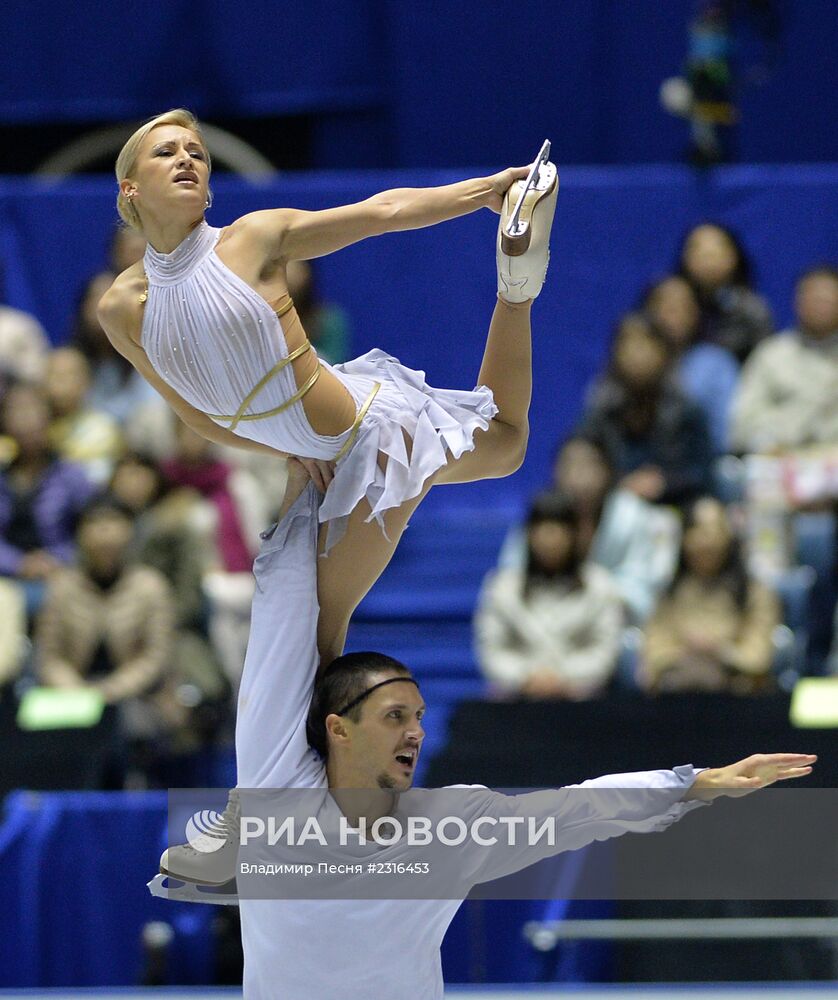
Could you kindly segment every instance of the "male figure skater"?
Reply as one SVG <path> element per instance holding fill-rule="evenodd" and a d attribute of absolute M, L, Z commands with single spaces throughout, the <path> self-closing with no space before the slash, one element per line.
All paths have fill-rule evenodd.
<path fill-rule="evenodd" d="M 426 706 L 408 668 L 381 654 L 354 653 L 334 660 L 317 680 L 317 492 L 309 482 L 283 505 L 287 512 L 266 536 L 254 566 L 256 584 L 250 640 L 242 679 L 236 731 L 239 789 L 321 789 L 354 826 L 363 814 L 368 826 L 378 817 L 394 815 L 399 795 L 410 788 L 424 735 L 422 719 Z M 423 1000 L 438 1000 L 444 995 L 439 945 L 462 899 L 241 899 L 240 904 L 245 963 L 244 995 L 247 1000 L 401 1000 L 406 995 Z M 538 797 L 538 810 L 556 815 L 558 842 L 552 854 L 625 833 L 661 831 L 694 808 L 718 795 L 739 794 L 811 772 L 815 756 L 795 754 L 756 755 L 725 768 L 700 770 L 687 765 L 675 769 L 605 776 L 573 788 L 613 790 L 600 800 L 588 793 L 559 789 L 522 796 L 503 796 L 477 786 L 464 787 L 464 810 L 474 815 L 503 801 L 514 811 L 517 801 Z M 200 883 L 207 856 L 188 847 L 174 847 L 163 854 L 160 870 L 179 879 Z M 509 856 L 486 849 L 469 857 L 471 883 L 488 881 L 528 864 L 509 865 Z"/>

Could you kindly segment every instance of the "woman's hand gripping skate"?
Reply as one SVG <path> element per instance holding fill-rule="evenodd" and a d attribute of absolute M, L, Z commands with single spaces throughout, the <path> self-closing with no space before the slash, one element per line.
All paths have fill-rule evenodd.
<path fill-rule="evenodd" d="M 497 214 L 501 213 L 505 194 L 516 180 L 527 178 L 532 167 L 532 164 L 526 166 L 514 168 L 508 168 L 487 178 L 490 186 L 490 190 L 487 197 L 486 206 Z"/>

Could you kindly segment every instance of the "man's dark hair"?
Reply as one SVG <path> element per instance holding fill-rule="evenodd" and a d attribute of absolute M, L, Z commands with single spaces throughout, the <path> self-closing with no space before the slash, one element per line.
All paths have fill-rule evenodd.
<path fill-rule="evenodd" d="M 374 652 L 354 652 L 337 657 L 317 679 L 307 721 L 307 736 L 310 746 L 317 751 L 325 761 L 328 757 L 328 742 L 325 724 L 327 716 L 334 713 L 343 714 L 344 706 L 350 705 L 371 686 L 371 675 L 386 672 L 412 678 L 410 669 L 399 661 L 385 654 Z M 364 704 L 362 700 L 345 712 L 346 717 L 357 723 L 360 719 Z"/>
<path fill-rule="evenodd" d="M 80 510 L 76 519 L 76 529 L 80 528 L 83 524 L 101 517 L 118 516 L 133 524 L 136 520 L 135 514 L 129 507 L 116 497 L 108 493 L 101 493 L 90 499 Z"/>
<path fill-rule="evenodd" d="M 611 449 L 603 436 L 595 431 L 589 431 L 585 429 L 578 429 L 573 431 L 565 438 L 559 440 L 554 450 L 551 465 L 551 469 L 555 468 L 566 448 L 577 443 L 587 445 L 597 452 L 602 462 L 608 469 L 613 480 L 616 475 L 616 465 L 614 456 Z"/>
<path fill-rule="evenodd" d="M 149 453 L 137 450 L 123 453 L 114 466 L 108 487 L 108 495 L 115 496 L 112 492 L 114 480 L 117 474 L 126 465 L 137 465 L 151 472 L 155 479 L 155 488 L 149 502 L 150 507 L 172 491 L 172 486 L 166 478 L 157 460 Z"/>
<path fill-rule="evenodd" d="M 829 264 L 821 264 L 808 268 L 802 272 L 798 278 L 796 284 L 798 287 L 808 280 L 815 277 L 824 277 L 831 278 L 833 281 L 838 282 L 838 268 Z"/>
<path fill-rule="evenodd" d="M 747 605 L 751 584 L 751 579 L 746 563 L 741 539 L 732 531 L 728 554 L 717 578 L 718 582 L 726 588 L 731 595 L 739 611 L 744 611 Z M 681 543 L 676 571 L 666 591 L 667 596 L 672 597 L 685 577 L 689 574 L 689 570 L 683 540 L 686 534 L 696 523 L 698 511 L 703 501 L 710 499 L 720 503 L 717 498 L 704 496 L 697 498 L 685 506 L 683 513 Z"/>
<path fill-rule="evenodd" d="M 562 524 L 570 530 L 574 538 L 574 546 L 566 564 L 558 574 L 547 569 L 540 563 L 528 540 L 525 571 L 523 583 L 523 597 L 529 599 L 534 584 L 555 581 L 569 582 L 573 588 L 581 586 L 582 582 L 580 574 L 584 558 L 578 547 L 579 516 L 577 507 L 573 498 L 567 494 L 557 490 L 548 490 L 538 494 L 533 498 L 526 522 L 527 530 L 544 522 Z"/>
<path fill-rule="evenodd" d="M 690 227 L 681 239 L 674 271 L 689 281 L 701 299 L 700 291 L 684 266 L 684 258 L 687 242 L 694 231 L 705 226 L 714 228 L 724 236 L 733 250 L 736 260 L 729 284 L 738 287 L 753 288 L 753 266 L 742 240 L 733 229 L 717 221 L 705 220 Z"/>

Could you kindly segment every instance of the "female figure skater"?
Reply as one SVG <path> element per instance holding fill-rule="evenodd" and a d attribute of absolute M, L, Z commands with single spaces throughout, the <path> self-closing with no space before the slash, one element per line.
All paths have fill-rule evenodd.
<path fill-rule="evenodd" d="M 320 510 L 322 559 L 318 579 L 321 613 L 317 639 L 323 667 L 341 652 L 351 613 L 387 565 L 410 515 L 432 485 L 504 476 L 520 467 L 526 448 L 531 387 L 530 305 L 543 284 L 558 183 L 546 143 L 532 167 L 511 168 L 494 175 L 435 188 L 388 190 L 356 204 L 315 212 L 280 209 L 249 213 L 224 229 L 209 228 L 203 216 L 209 199 L 210 160 L 197 120 L 183 109 L 158 116 L 136 130 L 117 158 L 118 210 L 126 224 L 141 231 L 149 243 L 143 259 L 119 275 L 100 301 L 99 318 L 112 343 L 159 392 L 187 424 L 207 439 L 277 456 L 298 456 L 325 495 Z M 286 262 L 319 257 L 376 234 L 427 226 L 483 208 L 502 213 L 498 242 L 499 294 L 475 391 L 434 390 L 421 377 L 378 349 L 338 367 L 316 359 L 287 292 Z M 295 476 L 279 516 L 299 494 Z"/>

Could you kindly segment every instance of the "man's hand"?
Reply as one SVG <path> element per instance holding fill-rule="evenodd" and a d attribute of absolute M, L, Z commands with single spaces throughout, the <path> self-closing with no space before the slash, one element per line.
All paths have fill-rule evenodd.
<path fill-rule="evenodd" d="M 556 700 L 571 697 L 570 686 L 547 667 L 534 672 L 528 676 L 521 686 L 520 693 L 527 698 L 534 700 Z"/>
<path fill-rule="evenodd" d="M 17 575 L 26 580 L 45 580 L 60 567 L 61 563 L 45 550 L 36 550 L 26 554 L 19 565 Z"/>
<path fill-rule="evenodd" d="M 509 168 L 487 178 L 490 186 L 490 190 L 487 197 L 486 206 L 497 214 L 501 213 L 504 197 L 507 191 L 516 180 L 525 179 L 528 175 L 532 165 L 521 167 Z"/>
<path fill-rule="evenodd" d="M 702 771 L 690 789 L 683 797 L 684 801 L 696 799 L 709 801 L 722 796 L 739 797 L 768 786 L 776 782 L 802 777 L 811 774 L 817 755 L 795 754 L 755 754 L 726 767 Z"/>
<path fill-rule="evenodd" d="M 710 636 L 692 627 L 687 629 L 682 633 L 682 637 L 685 644 L 691 652 L 699 655 L 717 657 L 719 656 L 722 646 L 722 641 L 716 637 Z"/>

